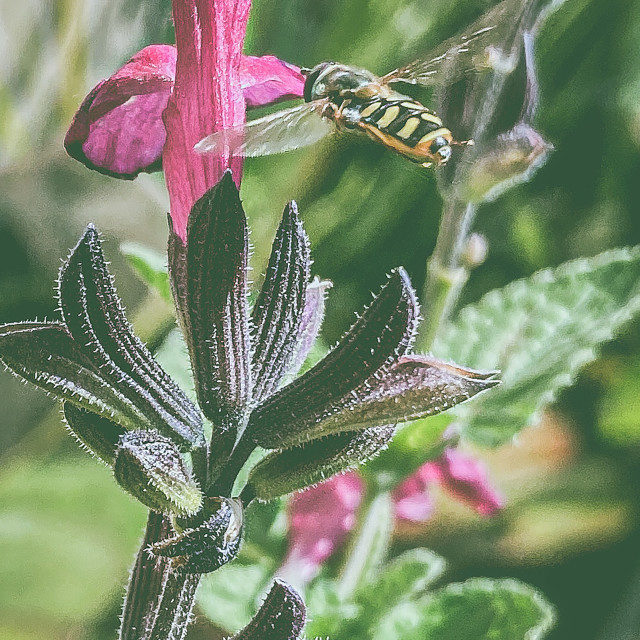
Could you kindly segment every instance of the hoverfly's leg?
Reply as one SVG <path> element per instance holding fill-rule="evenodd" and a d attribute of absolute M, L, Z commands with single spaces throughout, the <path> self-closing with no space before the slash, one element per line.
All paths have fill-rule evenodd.
<path fill-rule="evenodd" d="M 449 143 L 453 146 L 474 146 L 474 143 L 475 144 L 473 139 L 468 140 L 461 141 L 453 140 Z"/>
<path fill-rule="evenodd" d="M 424 168 L 429 168 L 433 167 L 433 162 L 425 162 L 420 164 L 420 166 Z"/>

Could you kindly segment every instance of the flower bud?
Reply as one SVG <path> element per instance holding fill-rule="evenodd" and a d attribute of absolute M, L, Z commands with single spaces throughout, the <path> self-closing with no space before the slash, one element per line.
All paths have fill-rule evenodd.
<path fill-rule="evenodd" d="M 202 494 L 185 465 L 177 446 L 170 440 L 154 431 L 132 431 L 121 436 L 115 458 L 114 473 L 117 482 L 128 492 L 149 508 L 159 512 L 179 514 L 193 514 L 200 509 L 202 502 Z"/>
<path fill-rule="evenodd" d="M 461 256 L 461 260 L 464 266 L 468 269 L 473 269 L 478 267 L 483 264 L 487 257 L 488 253 L 488 243 L 486 237 L 478 233 L 472 233 L 469 237 L 464 248 Z"/>
<path fill-rule="evenodd" d="M 243 505 L 237 500 L 220 497 L 220 498 L 205 498 L 204 513 L 198 515 L 198 520 L 204 515 L 204 522 L 196 526 L 188 518 L 184 521 L 178 520 L 175 524 L 179 533 L 173 537 L 153 545 L 152 550 L 155 555 L 172 558 L 176 567 L 187 573 L 211 573 L 235 558 L 240 548 L 243 524 Z"/>
<path fill-rule="evenodd" d="M 477 148 L 475 159 L 470 167 L 462 188 L 464 198 L 475 203 L 494 199 L 511 185 L 527 180 L 534 171 L 544 163 L 553 147 L 534 129 L 527 124 L 521 122 L 508 132 L 501 134 L 489 142 Z"/>

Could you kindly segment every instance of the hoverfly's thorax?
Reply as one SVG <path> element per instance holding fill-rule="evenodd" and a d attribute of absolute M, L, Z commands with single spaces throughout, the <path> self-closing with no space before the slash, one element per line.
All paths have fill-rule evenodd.
<path fill-rule="evenodd" d="M 333 101 L 339 102 L 347 95 L 354 92 L 363 87 L 378 81 L 377 77 L 369 71 L 333 62 L 326 62 L 318 65 L 309 72 L 305 82 L 304 97 L 307 102 L 320 99 L 327 98 Z"/>

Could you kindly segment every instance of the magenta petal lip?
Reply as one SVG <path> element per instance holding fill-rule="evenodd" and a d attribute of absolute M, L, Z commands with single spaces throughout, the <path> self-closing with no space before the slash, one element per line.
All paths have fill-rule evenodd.
<path fill-rule="evenodd" d="M 161 169 L 162 151 L 166 136 L 161 116 L 173 88 L 176 62 L 176 48 L 169 45 L 151 45 L 140 51 L 110 78 L 99 83 L 84 100 L 76 114 L 65 137 L 64 146 L 68 153 L 88 167 L 111 176 L 133 180 L 140 172 L 151 172 Z"/>
<path fill-rule="evenodd" d="M 177 54 L 174 45 L 151 45 L 144 48 L 108 79 L 102 81 L 87 95 L 74 117 L 65 137 L 64 145 L 69 155 L 94 170 L 117 178 L 132 179 L 142 172 L 154 172 L 162 169 L 162 155 L 166 134 L 162 116 L 174 87 Z M 242 56 L 239 76 L 243 93 L 248 107 L 255 107 L 303 96 L 304 77 L 298 68 L 280 60 L 274 56 Z"/>
<path fill-rule="evenodd" d="M 257 107 L 281 101 L 303 97 L 305 77 L 297 67 L 281 60 L 274 56 L 268 55 L 263 57 L 247 56 L 242 56 L 240 70 L 240 80 L 247 107 Z"/>

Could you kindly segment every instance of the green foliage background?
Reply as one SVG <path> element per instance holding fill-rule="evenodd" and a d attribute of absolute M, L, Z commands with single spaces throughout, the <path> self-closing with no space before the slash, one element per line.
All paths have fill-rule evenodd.
<path fill-rule="evenodd" d="M 107 0 L 0 0 L 0 322 L 54 315 L 53 284 L 59 263 L 89 220 L 104 232 L 116 282 L 138 331 L 153 343 L 171 321 L 170 309 L 134 277 L 117 249 L 122 241 L 135 241 L 162 250 L 166 238 L 165 201 L 161 181 L 147 175 L 129 184 L 91 173 L 64 155 L 61 141 L 72 114 L 89 89 L 147 43 L 173 41 L 169 1 Z M 523 434 L 519 451 L 493 453 L 491 462 L 511 505 L 501 517 L 489 522 L 447 513 L 427 530 L 401 531 L 396 543 L 399 550 L 418 539 L 451 560 L 453 580 L 471 575 L 515 576 L 540 588 L 558 608 L 560 621 L 553 638 L 609 639 L 640 638 L 639 498 L 640 406 L 638 401 L 640 328 L 637 322 L 564 394 L 537 434 Z M 568 0 L 547 24 L 537 44 L 542 99 L 536 126 L 557 149 L 534 179 L 481 208 L 476 226 L 490 240 L 489 260 L 472 274 L 462 302 L 473 302 L 490 289 L 566 260 L 640 242 L 640 56 L 640 2 L 624 0 Z M 0 392 L 0 640 L 112 638 L 127 573 L 144 521 L 144 510 L 115 486 L 107 470 L 81 453 L 63 430 L 54 401 L 2 374 Z M 441 207 L 434 176 L 364 140 L 335 139 L 304 151 L 247 162 L 243 195 L 253 232 L 255 276 L 262 270 L 280 213 L 287 200 L 297 198 L 312 242 L 316 274 L 334 281 L 324 336 L 332 344 L 393 267 L 404 264 L 420 291 L 426 260 L 434 247 Z M 302 66 L 333 58 L 382 73 L 422 55 L 488 9 L 488 2 L 443 0 L 255 0 L 246 47 L 250 54 L 272 53 Z M 202 620 L 192 637 L 215 637 Z"/>

